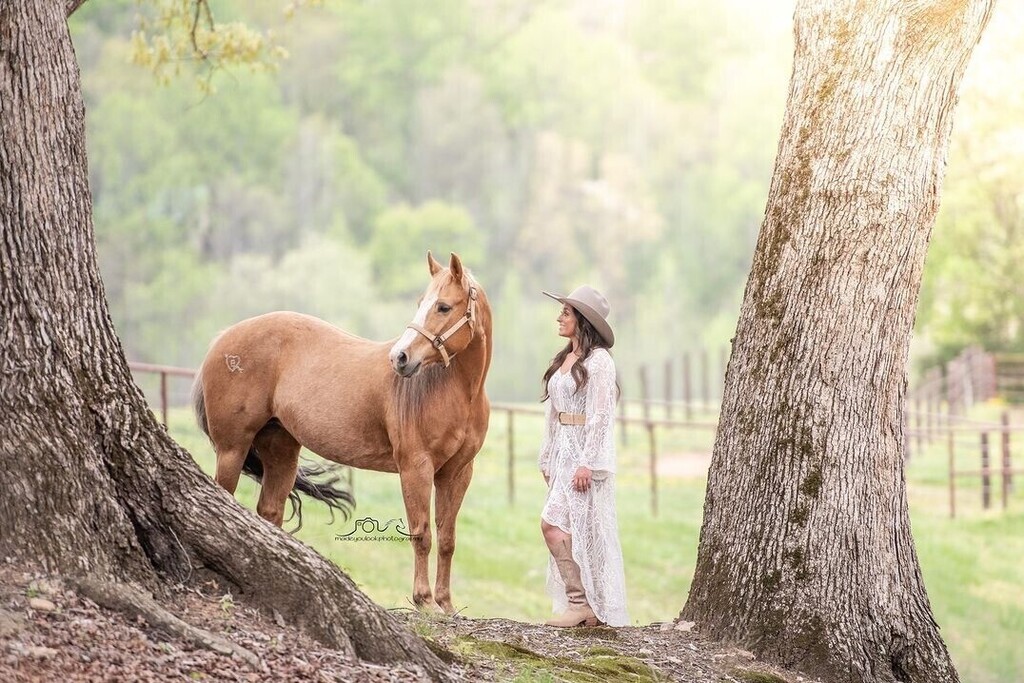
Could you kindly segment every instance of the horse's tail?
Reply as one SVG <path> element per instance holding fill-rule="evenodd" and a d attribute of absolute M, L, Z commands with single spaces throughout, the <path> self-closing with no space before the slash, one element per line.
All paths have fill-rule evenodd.
<path fill-rule="evenodd" d="M 333 523 L 335 510 L 339 511 L 347 521 L 355 507 L 355 499 L 339 472 L 340 466 L 331 466 L 315 464 L 298 467 L 295 483 L 289 495 L 292 511 L 286 522 L 296 517 L 298 526 L 290 532 L 296 533 L 302 527 L 302 500 L 298 494 L 303 493 L 327 505 L 331 515 L 331 523 Z M 241 471 L 258 482 L 262 482 L 263 466 L 256 448 L 252 445 L 247 454 Z"/>
<path fill-rule="evenodd" d="M 209 427 L 206 412 L 203 384 L 202 369 L 200 368 L 196 373 L 194 381 L 191 390 L 191 399 L 193 410 L 198 426 L 209 439 Z"/>

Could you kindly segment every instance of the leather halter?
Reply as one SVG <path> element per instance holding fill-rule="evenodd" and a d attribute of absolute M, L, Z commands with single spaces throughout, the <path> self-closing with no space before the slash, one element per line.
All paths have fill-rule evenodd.
<path fill-rule="evenodd" d="M 407 327 L 416 331 L 428 339 L 433 347 L 440 352 L 446 368 L 450 366 L 450 359 L 456 354 L 450 354 L 444 345 L 462 326 L 473 322 L 475 318 L 475 307 L 477 299 L 477 290 L 472 285 L 469 289 L 469 304 L 464 315 L 455 324 L 442 334 L 437 336 L 415 322 L 411 322 Z M 471 341 L 475 334 L 475 330 L 471 324 L 470 329 Z"/>

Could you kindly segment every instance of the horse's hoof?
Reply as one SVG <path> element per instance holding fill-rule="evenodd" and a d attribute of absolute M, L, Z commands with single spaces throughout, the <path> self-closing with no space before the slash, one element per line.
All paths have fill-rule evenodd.
<path fill-rule="evenodd" d="M 418 601 L 414 600 L 415 607 L 419 612 L 427 614 L 441 614 L 444 612 L 439 605 L 431 598 Z"/>

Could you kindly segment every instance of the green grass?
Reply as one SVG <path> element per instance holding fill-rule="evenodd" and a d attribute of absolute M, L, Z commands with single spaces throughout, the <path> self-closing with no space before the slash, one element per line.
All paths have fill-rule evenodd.
<path fill-rule="evenodd" d="M 1010 492 L 1007 510 L 1002 510 L 1000 477 L 993 473 L 990 509 L 983 508 L 980 476 L 956 477 L 956 518 L 950 518 L 949 465 L 949 445 L 945 436 L 915 451 L 907 470 L 914 538 L 929 597 L 942 634 L 964 683 L 1014 683 L 1024 680 L 1024 650 L 1020 646 L 1024 625 L 1024 477 L 1018 476 L 1015 489 Z M 954 437 L 954 465 L 957 470 L 980 470 L 980 440 L 977 434 L 963 433 Z M 997 422 L 1005 406 L 992 402 L 976 407 L 969 416 L 973 420 Z M 1020 433 L 1011 436 L 1014 467 L 1024 467 L 1024 452 Z M 991 465 L 998 468 L 1001 446 L 998 432 L 990 433 Z M 1019 414 L 1011 420 L 1016 425 L 1024 421 Z"/>
<path fill-rule="evenodd" d="M 949 519 L 946 442 L 942 439 L 916 453 L 907 470 L 915 542 L 935 616 L 964 683 L 1016 683 L 1024 679 L 1024 648 L 1019 647 L 1024 621 L 1024 480 L 1020 481 L 1007 512 L 999 510 L 998 481 L 993 481 L 994 510 L 981 510 L 980 485 L 976 479 L 958 481 L 957 519 Z M 515 417 L 514 502 L 508 496 L 507 422 L 503 413 L 496 413 L 484 448 L 476 459 L 474 477 L 459 518 L 458 545 L 453 567 L 452 590 L 456 607 L 469 617 L 500 617 L 535 622 L 545 620 L 551 612 L 544 585 L 547 553 L 539 532 L 539 515 L 546 489 L 534 462 L 541 430 L 540 417 Z M 693 573 L 706 483 L 703 478 L 661 478 L 658 483 L 659 514 L 652 516 L 646 433 L 633 426 L 628 432 L 628 446 L 619 448 L 618 509 L 630 614 L 635 625 L 673 619 L 684 604 Z M 386 608 L 411 606 L 412 550 L 406 542 L 343 542 L 334 537 L 353 530 L 352 522 L 340 520 L 329 526 L 326 512 L 311 501 L 304 506 L 305 522 L 297 536 L 343 568 L 369 597 Z M 405 517 L 397 476 L 358 470 L 354 474 L 358 518 L 368 516 L 382 520 Z M 658 431 L 658 455 L 685 459 L 691 453 L 710 452 L 714 435 L 706 430 Z M 185 409 L 171 412 L 171 434 L 192 453 L 204 471 L 212 472 L 214 455 Z M 968 438 L 957 445 L 957 468 L 977 467 L 977 450 Z M 258 486 L 243 477 L 237 496 L 244 505 L 254 509 Z"/>

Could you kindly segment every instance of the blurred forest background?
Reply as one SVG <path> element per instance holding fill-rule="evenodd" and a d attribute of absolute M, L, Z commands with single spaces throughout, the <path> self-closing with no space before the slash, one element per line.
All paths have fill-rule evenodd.
<path fill-rule="evenodd" d="M 213 1 L 214 18 L 273 30 L 286 55 L 276 69 L 240 68 L 203 73 L 186 64 L 155 77 L 133 36 L 140 12 L 150 14 L 177 3 L 95 0 L 75 14 L 71 23 L 85 88 L 95 225 L 107 295 L 129 359 L 195 367 L 216 332 L 243 318 L 278 308 L 308 312 L 370 339 L 391 339 L 402 331 L 427 280 L 425 252 L 458 252 L 483 284 L 495 309 L 496 359 L 489 378 L 492 398 L 536 400 L 543 368 L 560 345 L 554 321 L 558 307 L 539 294 L 589 282 L 609 295 L 618 340 L 615 351 L 625 377 L 643 362 L 658 363 L 682 350 L 725 348 L 732 334 L 766 198 L 790 74 L 792 1 L 600 0 L 347 0 L 293 9 L 284 0 Z M 1014 82 L 1024 70 L 1024 13 L 1019 3 L 1003 2 L 971 64 L 957 117 L 941 214 L 933 236 L 914 350 L 919 365 L 946 359 L 970 342 L 995 350 L 1024 351 L 1024 303 L 1018 270 L 1024 259 L 1024 93 Z"/>

